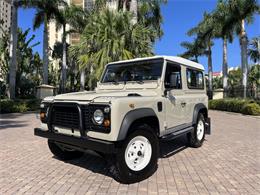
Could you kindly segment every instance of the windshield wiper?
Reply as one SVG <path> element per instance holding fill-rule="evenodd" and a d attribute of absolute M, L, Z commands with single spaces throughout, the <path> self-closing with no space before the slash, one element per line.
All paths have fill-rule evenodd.
<path fill-rule="evenodd" d="M 136 80 L 136 83 L 141 84 L 145 83 L 144 82 L 143 80 Z"/>
<path fill-rule="evenodd" d="M 112 81 L 111 81 L 114 85 L 118 85 L 120 83 L 118 81 L 114 80 Z"/>

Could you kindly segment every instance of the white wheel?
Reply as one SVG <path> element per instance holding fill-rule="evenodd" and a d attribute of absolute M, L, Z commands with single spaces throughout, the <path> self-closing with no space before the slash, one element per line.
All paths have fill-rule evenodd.
<path fill-rule="evenodd" d="M 125 151 L 125 160 L 127 167 L 133 171 L 139 171 L 145 168 L 149 163 L 151 159 L 152 155 L 152 148 L 151 144 L 147 138 L 143 136 L 136 136 L 129 142 Z"/>
<path fill-rule="evenodd" d="M 203 114 L 200 113 L 197 119 L 197 122 L 195 126 L 194 124 L 194 131 L 191 132 L 187 134 L 189 145 L 192 147 L 198 148 L 198 147 L 202 146 L 203 142 L 204 142 L 205 134 L 205 120 Z"/>
<path fill-rule="evenodd" d="M 205 131 L 204 122 L 201 120 L 199 120 L 197 126 L 197 138 L 200 142 L 201 141 L 204 135 L 204 129 Z"/>

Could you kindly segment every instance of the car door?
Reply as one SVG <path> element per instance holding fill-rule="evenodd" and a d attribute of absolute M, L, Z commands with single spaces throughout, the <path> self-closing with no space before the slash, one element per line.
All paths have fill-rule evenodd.
<path fill-rule="evenodd" d="M 165 106 L 166 110 L 165 119 L 165 128 L 169 131 L 176 131 L 186 127 L 185 125 L 186 121 L 185 120 L 186 106 L 185 95 L 182 84 L 183 82 L 182 73 L 181 75 L 182 70 L 180 69 L 182 69 L 181 65 L 176 64 L 169 62 L 167 62 L 165 74 L 165 78 L 164 82 L 165 88 Z"/>

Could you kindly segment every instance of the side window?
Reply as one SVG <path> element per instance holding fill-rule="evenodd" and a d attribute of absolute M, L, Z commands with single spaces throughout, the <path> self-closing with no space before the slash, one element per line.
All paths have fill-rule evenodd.
<path fill-rule="evenodd" d="M 181 66 L 179 65 L 168 63 L 167 64 L 165 76 L 165 88 L 168 89 L 182 89 L 181 74 Z"/>
<path fill-rule="evenodd" d="M 204 80 L 202 71 L 192 69 L 188 69 L 187 67 L 187 82 L 188 88 L 193 89 L 204 89 Z"/>

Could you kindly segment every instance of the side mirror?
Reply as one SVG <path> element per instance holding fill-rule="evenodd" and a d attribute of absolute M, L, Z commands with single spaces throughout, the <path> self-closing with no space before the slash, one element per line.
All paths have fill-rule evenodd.
<path fill-rule="evenodd" d="M 166 88 L 164 91 L 164 97 L 167 97 L 168 95 L 168 90 Z"/>

